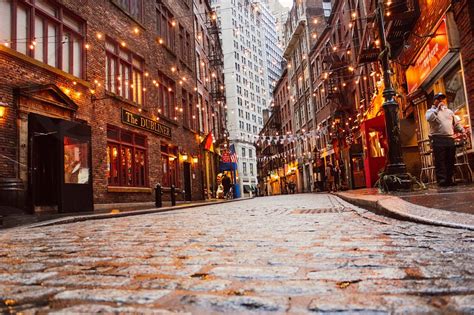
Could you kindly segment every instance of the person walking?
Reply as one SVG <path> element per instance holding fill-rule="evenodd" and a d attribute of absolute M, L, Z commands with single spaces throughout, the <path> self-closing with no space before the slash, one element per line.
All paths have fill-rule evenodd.
<path fill-rule="evenodd" d="M 332 164 L 329 162 L 326 167 L 325 169 L 325 173 L 327 188 L 328 192 L 330 192 L 333 190 L 334 180 L 334 172 Z"/>
<path fill-rule="evenodd" d="M 426 119 L 429 123 L 430 129 L 430 135 L 434 157 L 436 178 L 439 186 L 451 186 L 455 185 L 453 178 L 456 151 L 454 137 L 455 131 L 459 132 L 464 134 L 464 128 L 460 125 L 459 121 L 453 112 L 445 105 L 446 95 L 442 93 L 437 93 L 434 97 L 434 102 L 431 108 L 426 111 Z"/>

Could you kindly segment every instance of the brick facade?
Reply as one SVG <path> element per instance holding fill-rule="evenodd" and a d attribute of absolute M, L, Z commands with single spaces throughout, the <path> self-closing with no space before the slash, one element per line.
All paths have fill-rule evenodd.
<path fill-rule="evenodd" d="M 81 2 L 69 0 L 62 0 L 55 3 L 85 20 L 85 40 L 88 49 L 84 53 L 84 73 L 82 78 L 78 78 L 26 56 L 2 45 L 0 49 L 0 101 L 7 104 L 6 117 L 0 121 L 0 177 L 12 177 L 20 178 L 26 183 L 28 179 L 27 143 L 22 143 L 21 126 L 27 124 L 28 111 L 20 113 L 15 89 L 30 86 L 53 84 L 66 93 L 78 107 L 77 111 L 71 115 L 71 120 L 85 122 L 92 127 L 92 158 L 94 203 L 110 203 L 150 201 L 154 200 L 153 187 L 162 180 L 162 172 L 161 145 L 171 145 L 181 154 L 187 154 L 191 166 L 192 200 L 202 199 L 202 165 L 191 162 L 193 157 L 201 157 L 198 132 L 185 126 L 182 111 L 180 112 L 182 90 L 194 94 L 196 83 L 194 49 L 193 9 L 191 1 L 162 1 L 163 5 L 176 17 L 175 22 L 189 32 L 192 37 L 191 57 L 185 61 L 181 56 L 176 36 L 176 49 L 169 49 L 160 44 L 156 29 L 157 19 L 156 0 L 143 0 L 142 17 L 139 22 L 113 1 L 103 1 Z M 111 193 L 107 178 L 107 124 L 145 136 L 147 141 L 148 181 L 148 189 L 128 187 Z M 144 101 L 142 106 L 105 91 L 106 74 L 105 65 L 106 61 L 105 42 L 106 37 L 123 44 L 124 47 L 143 59 L 144 67 Z M 176 116 L 170 119 L 158 113 L 158 90 L 152 82 L 159 74 L 163 74 L 175 81 Z M 171 139 L 159 136 L 151 132 L 122 124 L 121 115 L 122 108 L 153 120 L 158 118 L 160 123 L 171 128 Z M 178 154 L 178 189 L 184 189 L 183 164 Z M 50 107 L 33 106 L 31 111 L 46 116 L 52 116 Z M 19 161 L 21 164 L 10 161 Z"/>

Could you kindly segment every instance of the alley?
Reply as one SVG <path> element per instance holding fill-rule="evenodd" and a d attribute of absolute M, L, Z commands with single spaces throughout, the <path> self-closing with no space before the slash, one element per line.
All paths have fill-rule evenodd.
<path fill-rule="evenodd" d="M 288 313 L 292 314 L 344 312 L 380 314 L 387 313 L 433 313 L 474 313 L 474 233 L 470 231 L 422 225 L 385 218 L 352 206 L 331 195 L 304 194 L 261 198 L 162 213 L 35 228 L 17 228 L 0 232 L 0 295 L 3 302 L 0 312 L 45 313 L 67 313 L 128 312 L 165 314 L 180 313 L 209 314 Z"/>

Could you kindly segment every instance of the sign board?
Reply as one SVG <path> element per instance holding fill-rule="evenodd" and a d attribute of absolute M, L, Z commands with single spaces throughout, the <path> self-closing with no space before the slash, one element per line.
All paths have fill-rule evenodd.
<path fill-rule="evenodd" d="M 418 88 L 419 88 L 424 81 L 441 61 L 449 52 L 449 46 L 447 30 L 446 19 L 443 19 L 441 24 L 439 26 L 434 35 L 421 50 L 421 52 L 415 61 L 413 65 L 408 68 L 406 72 L 406 76 L 408 87 L 408 94 L 413 93 Z"/>
<path fill-rule="evenodd" d="M 135 127 L 149 131 L 156 134 L 164 137 L 171 138 L 171 128 L 162 124 L 145 117 L 132 113 L 127 110 L 122 108 L 122 123 Z"/>

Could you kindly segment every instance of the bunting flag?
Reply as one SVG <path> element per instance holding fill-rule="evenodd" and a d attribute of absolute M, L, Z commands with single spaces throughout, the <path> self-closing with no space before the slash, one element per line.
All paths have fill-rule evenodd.
<path fill-rule="evenodd" d="M 213 139 L 212 130 L 204 139 L 202 143 L 204 147 L 204 149 L 210 151 L 210 152 L 214 152 Z"/>

